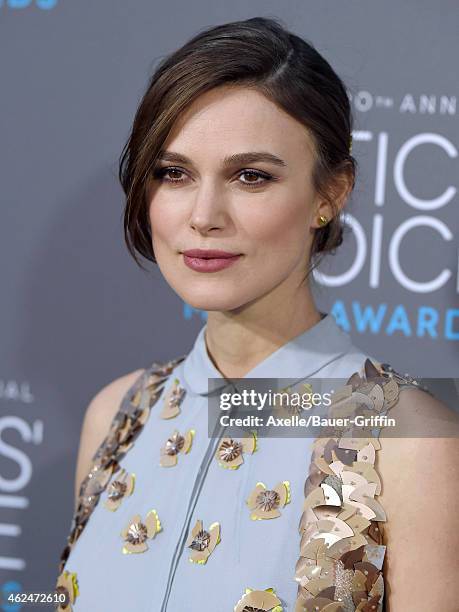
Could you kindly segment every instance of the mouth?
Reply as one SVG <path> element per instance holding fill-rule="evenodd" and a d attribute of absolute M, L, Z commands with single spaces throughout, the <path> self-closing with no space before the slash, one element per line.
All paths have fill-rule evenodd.
<path fill-rule="evenodd" d="M 217 250 L 213 249 L 212 250 L 198 249 L 191 249 L 182 252 L 184 256 L 193 258 L 204 259 L 224 259 L 238 257 L 242 254 L 241 253 L 233 252 L 229 252 L 221 250 Z"/>
<path fill-rule="evenodd" d="M 187 267 L 196 272 L 208 273 L 217 272 L 230 267 L 242 257 L 242 254 L 218 250 L 211 250 L 193 249 L 182 252 L 184 262 Z"/>

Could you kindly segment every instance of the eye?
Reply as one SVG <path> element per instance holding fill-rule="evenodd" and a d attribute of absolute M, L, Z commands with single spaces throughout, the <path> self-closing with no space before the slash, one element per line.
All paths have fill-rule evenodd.
<path fill-rule="evenodd" d="M 241 182 L 246 186 L 251 187 L 256 187 L 260 186 L 273 179 L 272 175 L 253 169 L 246 169 L 240 172 L 239 177 L 241 177 L 245 175 L 251 177 L 251 180 L 247 181 L 245 180 Z M 256 180 L 252 180 L 255 178 Z"/>
<path fill-rule="evenodd" d="M 170 183 L 180 183 L 185 182 L 181 179 L 176 175 L 183 175 L 184 171 L 178 167 L 158 167 L 153 170 L 153 177 L 156 179 L 163 180 Z M 168 179 L 165 175 L 169 175 Z"/>

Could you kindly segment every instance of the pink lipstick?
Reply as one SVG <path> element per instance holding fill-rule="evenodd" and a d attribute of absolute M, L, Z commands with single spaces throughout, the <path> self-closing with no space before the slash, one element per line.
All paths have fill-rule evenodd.
<path fill-rule="evenodd" d="M 219 271 L 232 265 L 241 257 L 241 254 L 233 253 L 221 250 L 215 250 L 191 249 L 183 252 L 184 263 L 190 268 L 199 272 L 212 272 Z"/>

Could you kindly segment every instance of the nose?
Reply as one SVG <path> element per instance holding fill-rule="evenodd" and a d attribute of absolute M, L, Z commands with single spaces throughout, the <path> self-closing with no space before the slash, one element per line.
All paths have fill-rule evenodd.
<path fill-rule="evenodd" d="M 190 228 L 201 233 L 205 233 L 215 229 L 221 229 L 226 225 L 227 213 L 225 199 L 224 195 L 214 182 L 208 181 L 202 181 L 195 193 L 189 220 L 189 224 Z"/>

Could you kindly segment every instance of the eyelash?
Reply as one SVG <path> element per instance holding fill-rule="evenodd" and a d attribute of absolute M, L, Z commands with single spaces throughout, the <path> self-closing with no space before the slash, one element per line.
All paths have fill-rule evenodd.
<path fill-rule="evenodd" d="M 258 187 L 270 181 L 274 180 L 274 177 L 272 175 L 253 169 L 245 169 L 239 172 L 239 177 L 245 174 L 250 174 L 255 175 L 259 178 L 265 179 L 261 182 L 251 183 L 246 183 L 242 182 L 243 185 L 248 187 L 249 189 Z M 173 171 L 177 171 L 183 174 L 186 173 L 180 167 L 168 167 L 158 168 L 153 171 L 153 175 L 155 179 L 163 180 L 166 182 L 173 184 L 179 184 L 185 182 L 180 179 L 166 179 L 165 176 L 168 172 Z"/>

